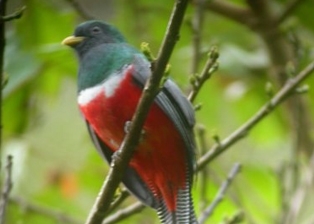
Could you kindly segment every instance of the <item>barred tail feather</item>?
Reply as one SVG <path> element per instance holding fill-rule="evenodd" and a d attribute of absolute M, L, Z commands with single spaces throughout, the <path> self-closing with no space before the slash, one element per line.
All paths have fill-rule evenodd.
<path fill-rule="evenodd" d="M 163 200 L 160 204 L 159 208 L 157 209 L 157 213 L 161 223 L 164 224 L 169 224 L 176 223 L 176 219 L 175 214 L 171 213 L 173 212 L 168 211 L 167 207 L 164 201 Z"/>
<path fill-rule="evenodd" d="M 184 192 L 183 194 L 179 193 L 179 196 L 177 202 L 177 206 L 176 211 L 172 212 L 167 209 L 167 207 L 164 202 L 161 203 L 157 211 L 160 221 L 163 224 L 195 224 L 199 223 L 197 222 L 195 214 L 192 200 L 189 193 Z M 185 191 L 187 190 L 182 190 Z"/>
<path fill-rule="evenodd" d="M 187 187 L 184 189 L 179 190 L 177 197 L 176 210 L 173 212 L 168 210 L 168 209 L 164 201 L 161 202 L 160 205 L 157 210 L 157 213 L 162 224 L 196 224 L 198 223 L 196 219 L 193 203 L 190 190 L 189 187 Z"/>
<path fill-rule="evenodd" d="M 193 203 L 190 191 L 191 190 L 187 187 L 186 189 L 180 190 L 179 191 L 177 199 L 176 218 L 177 223 L 184 223 L 197 224 Z"/>

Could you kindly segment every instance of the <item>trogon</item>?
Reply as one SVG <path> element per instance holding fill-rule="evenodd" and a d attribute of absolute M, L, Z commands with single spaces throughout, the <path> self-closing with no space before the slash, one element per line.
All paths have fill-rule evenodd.
<path fill-rule="evenodd" d="M 114 152 L 119 149 L 134 113 L 146 81 L 151 74 L 151 65 L 142 52 L 128 44 L 122 34 L 113 26 L 105 22 L 93 20 L 82 23 L 75 30 L 73 35 L 64 39 L 62 43 L 71 47 L 76 51 L 79 61 L 78 84 L 78 105 L 85 119 L 90 136 L 101 155 L 110 163 Z M 191 194 L 191 190 L 193 179 L 193 171 L 195 167 L 195 148 L 193 128 L 195 122 L 193 107 L 177 86 L 171 79 L 167 79 L 151 107 L 143 127 L 142 136 L 126 171 L 122 181 L 129 191 L 145 204 L 155 209 L 162 223 L 197 223 L 195 216 Z"/>

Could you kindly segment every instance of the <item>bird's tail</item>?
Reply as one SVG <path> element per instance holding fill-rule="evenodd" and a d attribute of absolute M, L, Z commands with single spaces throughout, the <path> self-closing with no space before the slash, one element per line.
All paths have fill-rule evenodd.
<path fill-rule="evenodd" d="M 175 211 L 169 211 L 168 207 L 164 201 L 161 202 L 159 207 L 157 211 L 159 218 L 162 224 L 196 224 L 198 223 L 196 219 L 191 192 L 189 187 L 184 188 L 186 189 L 180 189 L 178 192 L 176 202 L 176 207 Z"/>

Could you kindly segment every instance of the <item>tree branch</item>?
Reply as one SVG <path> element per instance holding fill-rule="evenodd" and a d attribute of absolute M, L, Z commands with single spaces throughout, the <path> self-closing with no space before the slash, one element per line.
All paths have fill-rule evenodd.
<path fill-rule="evenodd" d="M 41 205 L 37 205 L 33 203 L 27 202 L 26 200 L 19 197 L 10 197 L 9 199 L 10 203 L 14 203 L 21 207 L 24 211 L 27 211 L 36 213 L 50 218 L 57 221 L 57 223 L 77 224 L 81 224 L 83 222 L 81 221 L 69 216 L 60 211 L 54 210 L 50 208 L 46 208 Z"/>
<path fill-rule="evenodd" d="M 199 224 L 201 224 L 205 223 L 206 219 L 211 216 L 214 211 L 214 210 L 223 199 L 226 192 L 228 188 L 231 184 L 236 175 L 238 174 L 241 168 L 241 164 L 237 163 L 232 167 L 232 168 L 228 175 L 227 179 L 223 182 L 213 201 L 202 213 L 199 219 Z"/>
<path fill-rule="evenodd" d="M 146 206 L 140 202 L 137 202 L 123 209 L 119 210 L 112 215 L 106 218 L 102 223 L 103 224 L 112 224 L 117 223 L 122 220 L 127 218 L 137 213 L 138 213 L 143 210 Z"/>
<path fill-rule="evenodd" d="M 66 1 L 73 7 L 80 16 L 82 18 L 86 20 L 90 20 L 95 19 L 95 18 L 86 12 L 85 9 L 83 9 L 78 1 L 74 0 L 64 0 Z"/>
<path fill-rule="evenodd" d="M 6 176 L 3 188 L 2 187 L 2 191 L 0 203 L 0 224 L 4 224 L 5 222 L 6 209 L 8 202 L 9 195 L 11 191 L 13 183 L 12 182 L 12 157 L 10 154 L 7 158 L 6 172 Z"/>
<path fill-rule="evenodd" d="M 280 207 L 281 210 L 279 215 L 277 219 L 279 220 L 278 223 L 284 223 L 286 219 L 286 215 L 288 210 L 288 204 L 291 192 L 289 190 L 286 185 L 288 178 L 288 171 L 289 165 L 287 162 L 283 162 L 280 166 L 277 172 L 276 172 L 278 187 L 279 189 Z"/>
<path fill-rule="evenodd" d="M 287 64 L 289 63 L 298 68 L 299 59 L 297 53 L 299 49 L 292 45 L 285 34 L 278 26 L 285 21 L 300 4 L 306 2 L 302 0 L 291 0 L 283 11 L 277 15 L 273 13 L 269 4 L 271 1 L 263 0 L 247 0 L 253 19 L 253 23 L 243 21 L 238 18 L 231 17 L 222 12 L 219 13 L 229 18 L 250 28 L 258 34 L 264 42 L 269 54 L 271 60 L 270 75 L 279 87 L 284 86 L 281 90 L 284 91 L 288 84 L 289 80 L 289 75 L 287 71 Z M 313 151 L 314 142 L 310 134 L 312 131 L 312 118 L 306 103 L 301 96 L 295 95 L 288 100 L 286 110 L 291 128 L 293 142 L 292 147 L 293 162 L 298 163 L 301 154 L 309 158 Z M 215 157 L 224 151 L 229 147 L 228 144 L 232 145 L 244 136 L 255 124 L 253 118 L 224 140 L 222 147 L 218 145 L 214 145 L 211 151 L 199 161 L 201 164 L 211 157 Z M 296 189 L 294 197 L 291 190 L 283 200 L 283 213 L 290 209 L 288 213 L 283 215 L 282 220 L 290 222 L 295 218 L 299 211 L 304 197 L 304 189 Z M 268 114 L 267 110 L 274 110 L 266 105 L 255 115 L 256 118 L 261 117 L 261 119 Z M 293 170 L 289 179 L 301 178 Z M 290 208 L 287 208 L 287 201 L 291 196 L 291 201 Z M 291 181 L 293 186 L 296 181 Z M 293 90 L 286 89 L 292 93 Z M 311 167 L 311 160 L 308 167 Z M 253 121 L 250 125 L 250 121 Z M 258 118 L 256 121 L 259 122 Z"/>
<path fill-rule="evenodd" d="M 271 100 L 261 107 L 261 109 L 246 122 L 236 130 L 218 144 L 217 143 L 212 146 L 208 153 L 201 157 L 198 162 L 197 170 L 201 169 L 207 164 L 222 153 L 227 150 L 230 146 L 234 144 L 248 134 L 251 129 L 270 113 L 280 104 L 288 97 L 289 97 L 301 82 L 311 75 L 314 70 L 314 62 L 312 62 L 303 70 L 296 76 L 288 80 L 284 86 L 280 90 Z"/>
<path fill-rule="evenodd" d="M 192 76 L 190 81 L 192 85 L 192 90 L 189 95 L 188 98 L 188 100 L 192 103 L 193 103 L 195 99 L 203 85 L 211 76 L 218 68 L 218 64 L 217 60 L 219 56 L 219 55 L 218 51 L 216 47 L 213 47 L 209 53 L 209 55 L 204 67 L 200 75 L 195 74 L 195 75 Z"/>
<path fill-rule="evenodd" d="M 119 196 L 116 200 L 111 203 L 110 207 L 107 211 L 105 215 L 105 217 L 108 213 L 109 214 L 117 208 L 130 194 L 126 189 L 123 189 Z"/>
<path fill-rule="evenodd" d="M 290 63 L 294 67 L 298 68 L 299 60 L 295 52 L 300 49 L 295 49 L 281 29 L 275 24 L 277 17 L 272 11 L 268 1 L 264 0 L 247 0 L 247 1 L 254 12 L 259 25 L 255 30 L 257 34 L 259 34 L 265 43 L 271 60 L 270 75 L 275 82 L 277 86 L 283 86 L 291 74 L 287 71 L 287 64 Z M 300 155 L 300 152 L 306 154 L 309 158 L 314 147 L 314 142 L 310 135 L 312 131 L 311 125 L 312 119 L 308 106 L 302 97 L 297 96 L 289 99 L 287 102 L 285 111 L 292 131 L 291 139 L 293 139 L 293 149 L 296 155 Z"/>
<path fill-rule="evenodd" d="M 4 21 L 0 21 L 0 82 L 1 88 L 3 83 L 4 65 L 4 57 L 5 43 L 6 45 L 5 38 L 5 23 Z M 2 149 L 2 93 L 2 87 L 0 90 L 0 158 L 3 158 L 1 157 Z M 6 7 L 7 0 L 0 0 L 0 17 L 5 17 Z M 1 160 L 0 163 L 0 171 L 2 166 L 1 165 Z"/>
<path fill-rule="evenodd" d="M 225 218 L 225 220 L 220 224 L 239 224 L 243 223 L 246 218 L 244 212 L 242 211 L 238 211 L 230 217 Z M 255 222 L 251 221 L 245 220 L 249 223 L 253 223 Z"/>
<path fill-rule="evenodd" d="M 205 7 L 204 7 L 206 0 L 194 0 L 195 4 L 193 16 L 191 23 L 192 37 L 193 50 L 192 65 L 191 74 L 196 74 L 202 57 L 201 48 L 201 42 L 204 18 Z"/>
<path fill-rule="evenodd" d="M 208 203 L 208 200 L 206 196 L 206 192 L 208 191 L 208 182 L 209 184 L 208 176 L 209 172 L 208 171 L 208 167 L 205 167 L 201 172 L 199 175 L 200 177 L 200 194 L 201 200 L 199 204 L 200 204 L 200 210 L 202 211 Z M 201 125 L 200 125 L 196 128 L 196 132 L 198 136 L 199 142 L 200 151 L 201 155 L 205 154 L 206 150 L 207 152 L 208 147 L 206 143 L 205 129 L 206 128 Z"/>
<path fill-rule="evenodd" d="M 206 7 L 207 9 L 224 16 L 233 20 L 239 23 L 251 26 L 252 22 L 255 21 L 255 17 L 251 10 L 237 5 L 228 1 L 228 2 L 224 0 L 214 0 L 210 1 L 207 1 Z"/>
<path fill-rule="evenodd" d="M 109 207 L 116 189 L 121 180 L 131 158 L 134 150 L 138 143 L 138 141 L 141 135 L 142 127 L 145 121 L 145 119 L 149 111 L 150 105 L 153 103 L 154 99 L 160 88 L 160 84 L 168 61 L 179 36 L 179 32 L 184 15 L 188 4 L 188 0 L 177 0 L 174 6 L 164 39 L 153 68 L 153 74 L 149 79 L 143 91 L 143 93 L 131 123 L 130 130 L 123 141 L 118 151 L 116 151 L 112 159 L 110 170 L 90 213 L 85 224 L 99 224 L 103 220 L 104 214 Z"/>
<path fill-rule="evenodd" d="M 312 153 L 312 155 L 310 159 L 310 163 L 308 167 L 306 169 L 303 176 L 303 180 L 301 181 L 300 181 L 299 185 L 295 191 L 294 192 L 289 203 L 289 208 L 283 223 L 286 224 L 290 224 L 295 223 L 299 214 L 300 214 L 301 210 L 303 204 L 307 198 L 305 197 L 307 196 L 309 192 L 311 192 L 314 182 L 314 153 Z"/>
<path fill-rule="evenodd" d="M 21 17 L 23 14 L 26 8 L 24 5 L 23 7 L 22 7 L 11 14 L 9 15 L 2 15 L 0 18 L 0 22 L 7 22 L 12 20 L 21 18 Z"/>
<path fill-rule="evenodd" d="M 286 9 L 276 18 L 275 22 L 276 26 L 277 26 L 284 22 L 300 4 L 304 2 L 304 0 L 291 0 L 287 5 Z"/>

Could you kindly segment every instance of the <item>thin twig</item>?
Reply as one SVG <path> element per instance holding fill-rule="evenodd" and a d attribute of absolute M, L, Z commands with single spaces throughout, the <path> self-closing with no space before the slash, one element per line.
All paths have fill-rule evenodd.
<path fill-rule="evenodd" d="M 105 215 L 106 217 L 106 214 L 109 214 L 117 208 L 124 200 L 130 196 L 130 193 L 125 189 L 123 190 L 122 191 L 119 196 L 115 201 L 111 203 L 110 207 L 106 213 Z"/>
<path fill-rule="evenodd" d="M 238 5 L 229 1 L 221 0 L 212 0 L 205 3 L 207 3 L 205 7 L 210 10 L 224 16 L 242 24 L 246 25 L 251 26 L 252 22 L 254 23 L 255 19 L 255 17 L 251 10 L 247 8 Z"/>
<path fill-rule="evenodd" d="M 208 187 L 208 167 L 206 167 L 201 171 L 200 176 L 200 193 L 201 197 L 200 206 L 200 210 L 202 211 L 208 203 L 208 198 L 207 200 L 206 194 Z M 208 148 L 206 143 L 206 139 L 205 132 L 206 134 L 205 127 L 201 125 L 200 124 L 197 128 L 197 133 L 199 141 L 201 155 L 205 154 Z"/>
<path fill-rule="evenodd" d="M 103 219 L 105 213 L 108 209 L 115 191 L 122 179 L 124 173 L 132 156 L 134 150 L 138 143 L 140 137 L 143 124 L 155 97 L 160 89 L 160 84 L 167 64 L 179 36 L 179 32 L 186 9 L 189 1 L 187 0 L 177 0 L 175 4 L 170 18 L 165 36 L 156 61 L 154 64 L 153 73 L 149 79 L 144 89 L 135 113 L 132 119 L 130 129 L 123 141 L 118 151 L 114 154 L 109 172 L 90 213 L 85 224 L 99 224 Z"/>
<path fill-rule="evenodd" d="M 289 203 L 289 207 L 288 211 L 286 215 L 285 224 L 290 224 L 295 223 L 296 220 L 301 210 L 303 204 L 306 199 L 306 196 L 313 186 L 314 182 L 314 153 L 312 153 L 312 155 L 310 159 L 309 165 L 306 169 L 303 176 L 304 179 L 300 182 L 298 187 L 293 194 Z"/>
<path fill-rule="evenodd" d="M 66 0 L 68 3 L 72 5 L 72 6 L 80 16 L 82 19 L 89 20 L 95 19 L 94 17 L 87 13 L 83 7 L 81 7 L 80 3 L 78 1 L 74 0 Z"/>
<path fill-rule="evenodd" d="M 21 18 L 26 8 L 26 6 L 24 6 L 22 7 L 11 14 L 9 15 L 4 15 L 0 17 L 0 22 L 7 22 L 12 20 Z"/>
<path fill-rule="evenodd" d="M 280 215 L 278 218 L 278 223 L 284 223 L 284 221 L 286 218 L 286 216 L 288 208 L 288 197 L 290 197 L 290 193 L 292 192 L 289 192 L 286 185 L 288 177 L 288 169 L 289 167 L 287 163 L 285 162 L 283 162 L 276 173 L 277 178 L 276 179 L 278 184 L 278 188 L 280 201 L 280 206 L 281 210 Z"/>
<path fill-rule="evenodd" d="M 0 224 L 4 224 L 5 222 L 6 209 L 8 202 L 9 195 L 11 191 L 13 185 L 12 180 L 12 157 L 10 154 L 7 158 L 6 171 L 6 176 L 4 184 L 2 191 L 0 203 Z"/>
<path fill-rule="evenodd" d="M 69 215 L 64 214 L 64 212 L 59 211 L 39 205 L 29 202 L 22 198 L 18 197 L 10 197 L 9 199 L 10 203 L 12 203 L 16 204 L 22 208 L 25 211 L 31 212 L 45 216 L 57 221 L 58 223 L 77 224 L 81 224 L 83 220 L 79 220 L 73 217 L 67 216 Z"/>
<path fill-rule="evenodd" d="M 6 41 L 5 40 L 5 22 L 3 21 L 1 22 L 0 20 L 0 84 L 2 87 L 3 82 L 4 66 L 4 53 Z M 0 158 L 2 158 L 1 153 L 2 155 L 2 101 L 3 93 L 1 87 L 0 91 Z M 5 16 L 6 10 L 6 6 L 7 0 L 0 0 L 0 17 L 1 17 Z M 1 163 L 1 159 L 0 161 L 0 171 L 2 166 Z"/>
<path fill-rule="evenodd" d="M 236 175 L 238 174 L 241 169 L 241 164 L 237 163 L 232 167 L 232 168 L 228 175 L 227 179 L 223 182 L 220 188 L 211 204 L 204 210 L 199 219 L 199 224 L 201 224 L 205 222 L 207 218 L 211 216 L 215 209 L 218 205 L 223 199 L 228 188 L 231 184 Z"/>
<path fill-rule="evenodd" d="M 232 216 L 225 219 L 221 224 L 238 224 L 243 223 L 243 221 L 245 217 L 245 215 L 243 211 L 239 211 L 237 212 L 233 215 Z M 252 222 L 247 222 L 250 223 L 254 223 Z"/>
<path fill-rule="evenodd" d="M 286 9 L 281 13 L 275 21 L 275 23 L 277 26 L 284 22 L 296 9 L 300 4 L 306 2 L 303 0 L 293 0 L 291 1 L 287 4 L 287 5 Z"/>
<path fill-rule="evenodd" d="M 280 104 L 288 97 L 289 97 L 301 82 L 311 75 L 314 70 L 314 62 L 312 62 L 296 76 L 288 80 L 286 83 L 274 97 L 257 111 L 251 118 L 236 130 L 227 137 L 220 142 L 220 144 L 214 144 L 211 148 L 208 153 L 207 153 L 199 159 L 197 169 L 201 169 L 207 164 L 222 153 L 226 151 L 230 146 L 234 144 L 248 134 L 251 129 L 256 126 L 259 122 L 276 108 Z"/>
<path fill-rule="evenodd" d="M 211 76 L 218 68 L 218 64 L 217 60 L 219 56 L 219 55 L 218 51 L 216 47 L 213 47 L 209 53 L 208 58 L 202 71 L 200 75 L 193 75 L 191 78 L 192 90 L 189 95 L 188 98 L 189 101 L 193 103 L 195 99 L 203 85 Z"/>
<path fill-rule="evenodd" d="M 117 223 L 130 216 L 138 213 L 142 211 L 146 206 L 140 202 L 137 202 L 123 209 L 119 210 L 112 215 L 106 218 L 102 223 L 103 224 L 112 224 Z"/>
<path fill-rule="evenodd" d="M 205 7 L 204 9 L 205 0 L 195 0 L 195 4 L 193 18 L 191 23 L 192 33 L 193 54 L 192 61 L 192 69 L 191 73 L 196 75 L 201 59 L 201 45 L 202 31 L 204 19 L 204 13 Z"/>
<path fill-rule="evenodd" d="M 301 208 L 304 202 L 304 200 L 306 197 L 307 190 L 308 186 L 303 186 L 299 188 L 298 188 L 294 194 L 292 195 L 289 209 L 286 215 L 285 221 L 284 224 L 291 224 L 295 223 L 297 217 L 301 210 Z"/>

